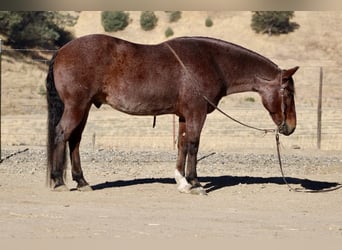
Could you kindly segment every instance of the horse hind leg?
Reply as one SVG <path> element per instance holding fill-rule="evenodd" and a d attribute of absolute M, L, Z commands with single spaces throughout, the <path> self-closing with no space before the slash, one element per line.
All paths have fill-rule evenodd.
<path fill-rule="evenodd" d="M 72 168 L 71 173 L 72 171 L 72 176 L 73 180 L 77 182 L 77 189 L 80 191 L 92 191 L 92 189 L 86 180 L 85 180 L 81 166 L 81 162 L 80 157 L 79 148 L 83 131 L 88 117 L 89 109 L 88 109 L 83 118 L 83 119 L 79 125 L 72 133 L 69 140 L 69 149 L 70 157 Z"/>
<path fill-rule="evenodd" d="M 69 190 L 65 183 L 66 169 L 66 143 L 63 138 L 64 137 L 64 133 L 60 126 L 58 125 L 55 129 L 56 131 L 54 140 L 53 144 L 54 146 L 52 152 L 51 169 L 48 173 L 48 177 L 50 180 L 50 185 L 53 186 L 53 190 L 56 191 L 69 191 Z"/>
<path fill-rule="evenodd" d="M 85 113 L 84 112 L 85 109 L 75 108 L 71 108 L 65 105 L 64 111 L 62 116 L 58 124 L 55 129 L 54 148 L 52 155 L 52 166 L 50 174 L 50 178 L 54 184 L 53 191 L 64 191 L 69 190 L 65 184 L 66 168 L 66 145 L 75 129 L 80 125 L 83 119 Z"/>
<path fill-rule="evenodd" d="M 69 190 L 65 183 L 66 169 L 66 151 L 65 153 L 66 146 L 66 142 L 60 139 L 62 133 L 59 127 L 56 128 L 57 132 L 57 136 L 58 134 L 60 135 L 56 137 L 56 141 L 55 146 L 53 151 L 53 155 L 51 171 L 49 172 L 48 173 L 50 180 L 50 185 L 53 185 L 53 190 L 56 191 L 69 191 Z"/>

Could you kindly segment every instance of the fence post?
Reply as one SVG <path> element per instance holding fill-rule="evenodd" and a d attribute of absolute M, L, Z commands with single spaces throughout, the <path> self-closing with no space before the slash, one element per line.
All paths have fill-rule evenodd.
<path fill-rule="evenodd" d="M 320 70 L 319 87 L 318 107 L 317 110 L 317 148 L 320 149 L 321 149 L 321 129 L 322 111 L 322 97 L 323 79 L 323 69 L 321 65 Z"/>

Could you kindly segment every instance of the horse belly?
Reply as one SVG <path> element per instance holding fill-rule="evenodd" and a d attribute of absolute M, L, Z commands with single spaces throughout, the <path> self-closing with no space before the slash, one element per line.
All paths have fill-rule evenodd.
<path fill-rule="evenodd" d="M 153 87 L 141 89 L 139 87 L 131 88 L 122 88 L 118 91 L 114 91 L 107 95 L 106 102 L 115 109 L 128 114 L 135 115 L 158 115 L 174 113 L 175 111 L 176 96 L 173 91 L 169 91 L 166 93 L 161 93 L 157 91 Z"/>

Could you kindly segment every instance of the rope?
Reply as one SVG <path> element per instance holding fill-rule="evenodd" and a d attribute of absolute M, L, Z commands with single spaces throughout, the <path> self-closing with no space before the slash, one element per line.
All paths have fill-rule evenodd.
<path fill-rule="evenodd" d="M 280 170 L 280 171 L 282 175 L 282 179 L 289 189 L 289 191 L 307 193 L 317 193 L 328 192 L 336 190 L 342 188 L 342 184 L 338 184 L 334 187 L 324 189 L 316 190 L 309 190 L 302 188 L 293 188 L 287 181 L 284 173 L 283 168 L 280 151 L 280 143 L 279 134 L 277 130 L 275 136 L 276 142 L 277 154 Z"/>
<path fill-rule="evenodd" d="M 333 191 L 342 188 L 342 184 L 339 184 L 335 187 L 325 189 L 315 190 L 309 190 L 302 188 L 294 188 L 288 183 L 284 174 L 283 168 L 280 151 L 280 144 L 279 133 L 278 129 L 263 129 L 252 126 L 239 121 L 226 113 L 222 110 L 210 100 L 210 99 L 200 92 L 201 91 L 197 88 L 198 84 L 187 69 L 186 67 L 178 55 L 168 43 L 165 43 L 180 64 L 183 69 L 192 81 L 196 83 L 194 86 L 199 95 L 203 97 L 208 103 L 225 116 L 235 122 L 243 126 L 260 131 L 264 132 L 265 134 L 269 132 L 274 132 L 275 134 L 276 145 L 277 151 L 277 156 L 279 164 L 281 175 L 282 173 L 282 178 L 284 182 L 288 187 L 289 191 L 298 192 L 312 193 L 327 192 Z M 284 112 L 285 107 L 283 106 L 284 104 L 282 100 L 282 111 Z"/>
<path fill-rule="evenodd" d="M 3 161 L 8 159 L 18 154 L 25 152 L 29 150 L 29 148 L 25 148 L 25 149 L 17 151 L 17 152 L 11 154 L 0 160 L 0 163 L 4 162 Z"/>
<path fill-rule="evenodd" d="M 195 89 L 199 94 L 201 96 L 213 107 L 218 111 L 228 118 L 237 123 L 243 126 L 260 131 L 264 132 L 265 134 L 269 132 L 276 132 L 276 130 L 274 129 L 263 129 L 252 126 L 245 123 L 241 122 L 229 115 L 212 102 L 208 97 L 201 93 L 199 89 L 197 88 L 198 84 L 197 80 L 196 82 L 195 81 L 195 80 L 187 69 L 186 67 L 178 55 L 168 43 L 165 43 L 167 47 L 168 47 L 175 57 L 180 64 L 183 69 L 192 81 L 194 82 L 197 84 L 194 84 Z"/>

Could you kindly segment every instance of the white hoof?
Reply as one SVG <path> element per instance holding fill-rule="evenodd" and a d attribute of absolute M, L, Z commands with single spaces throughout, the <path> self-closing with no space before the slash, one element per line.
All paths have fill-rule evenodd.
<path fill-rule="evenodd" d="M 190 193 L 192 188 L 192 187 L 186 180 L 184 176 L 183 178 L 180 182 L 180 183 L 177 188 L 178 191 L 182 193 Z"/>
<path fill-rule="evenodd" d="M 190 191 L 190 194 L 199 195 L 207 195 L 207 193 L 203 187 L 194 187 L 196 188 L 192 188 Z"/>

